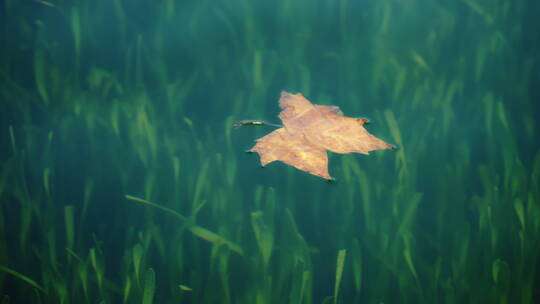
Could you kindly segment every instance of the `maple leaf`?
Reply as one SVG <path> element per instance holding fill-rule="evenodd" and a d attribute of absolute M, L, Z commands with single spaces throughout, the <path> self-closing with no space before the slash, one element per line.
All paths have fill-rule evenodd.
<path fill-rule="evenodd" d="M 282 126 L 254 120 L 237 122 L 233 125 L 237 127 L 248 124 L 259 125 L 271 125 L 279 128 L 265 136 L 256 140 L 256 145 L 247 152 L 258 152 L 262 167 L 274 161 L 281 161 L 298 169 L 328 180 L 333 180 L 328 171 L 328 158 L 326 150 L 341 154 L 354 153 L 366 154 L 370 151 L 382 149 L 394 149 L 395 147 L 370 134 L 363 126 L 369 120 L 362 118 L 345 117 L 338 106 L 314 105 L 301 94 L 292 94 L 282 91 L 279 104 L 282 109 L 278 117 L 284 122 Z"/>

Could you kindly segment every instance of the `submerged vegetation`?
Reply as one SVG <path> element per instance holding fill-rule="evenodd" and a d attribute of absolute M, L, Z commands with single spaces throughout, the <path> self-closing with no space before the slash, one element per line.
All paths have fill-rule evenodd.
<path fill-rule="evenodd" d="M 540 301 L 538 259 L 540 251 L 540 156 L 538 126 L 539 41 L 537 16 L 540 4 L 529 1 L 465 0 L 446 3 L 414 0 L 400 1 L 190 1 L 22 1 L 4 0 L 0 12 L 0 143 L 0 295 L 2 303 L 487 303 L 532 303 Z M 400 147 L 391 153 L 375 152 L 368 158 L 356 154 L 329 158 L 337 182 L 330 184 L 284 165 L 273 164 L 264 169 L 253 167 L 253 156 L 241 153 L 266 131 L 256 127 L 234 133 L 232 122 L 254 118 L 274 119 L 280 90 L 300 92 L 318 102 L 340 106 L 346 115 L 368 114 L 373 122 L 368 128 Z"/>

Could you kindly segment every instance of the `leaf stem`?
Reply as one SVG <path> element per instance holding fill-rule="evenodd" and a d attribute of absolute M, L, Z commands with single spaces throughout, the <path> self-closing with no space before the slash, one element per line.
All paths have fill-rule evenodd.
<path fill-rule="evenodd" d="M 245 120 L 241 121 L 233 123 L 234 128 L 238 128 L 245 125 L 265 125 L 279 128 L 284 126 L 277 124 L 269 123 L 264 121 L 256 120 Z"/>

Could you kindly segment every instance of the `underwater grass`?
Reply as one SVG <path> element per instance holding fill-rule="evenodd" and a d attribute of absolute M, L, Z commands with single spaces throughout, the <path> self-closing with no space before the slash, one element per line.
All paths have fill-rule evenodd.
<path fill-rule="evenodd" d="M 237 245 L 223 238 L 217 234 L 206 229 L 202 227 L 198 226 L 193 223 L 193 219 L 189 219 L 175 211 L 169 208 L 161 206 L 157 204 L 135 197 L 128 195 L 124 196 L 130 200 L 145 204 L 152 207 L 162 210 L 175 216 L 185 225 L 187 229 L 197 236 L 203 239 L 212 243 L 221 244 L 225 244 L 232 250 L 237 253 L 241 255 L 243 254 L 243 250 Z"/>
<path fill-rule="evenodd" d="M 338 303 L 338 299 L 339 289 L 341 282 L 346 255 L 346 249 L 342 249 L 338 251 L 338 253 L 336 267 L 336 272 L 335 281 L 333 301 L 334 304 Z"/>
<path fill-rule="evenodd" d="M 155 290 L 155 279 L 156 281 L 154 269 L 150 268 L 147 271 L 145 279 L 144 289 L 142 303 L 145 304 L 149 304 L 153 303 L 153 299 Z"/>
<path fill-rule="evenodd" d="M 17 278 L 29 284 L 37 289 L 42 292 L 45 292 L 45 289 L 37 283 L 32 279 L 16 271 L 2 265 L 0 265 L 0 270 L 1 270 L 16 277 Z"/>
<path fill-rule="evenodd" d="M 1 261 L 0 292 L 5 301 L 71 303 L 219 303 L 421 303 L 460 302 L 535 303 L 539 296 L 536 290 L 540 223 L 540 152 L 535 142 L 538 111 L 529 83 L 534 83 L 539 62 L 517 42 L 527 36 L 535 21 L 526 13 L 538 7 L 523 1 L 482 3 L 470 0 L 446 4 L 384 1 L 365 3 L 300 2 L 279 1 L 270 6 L 249 1 L 180 3 L 166 0 L 151 6 L 118 0 L 73 5 L 36 3 L 33 16 L 19 2 L 6 1 L 2 30 L 10 33 L 0 56 L 0 124 L 4 149 L 0 154 Z M 279 163 L 260 170 L 257 157 L 241 153 L 268 129 L 232 130 L 232 122 L 247 118 L 275 120 L 279 90 L 302 92 L 316 103 L 339 105 L 347 115 L 367 115 L 371 120 L 370 131 L 399 146 L 399 150 L 363 155 L 330 155 L 330 170 L 339 180 L 330 186 Z M 32 59 L 15 67 L 19 52 Z M 135 202 L 152 208 L 137 208 Z"/>

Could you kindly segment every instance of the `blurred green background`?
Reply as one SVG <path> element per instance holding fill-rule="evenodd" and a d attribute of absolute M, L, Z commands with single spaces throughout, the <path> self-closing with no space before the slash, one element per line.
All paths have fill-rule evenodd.
<path fill-rule="evenodd" d="M 98 0 L 2 0 L 0 11 L 0 303 L 531 303 L 540 302 L 540 150 L 538 125 L 540 92 L 540 1 L 465 0 L 453 1 L 391 0 L 248 1 Z M 376 151 L 367 156 L 330 154 L 330 174 L 338 179 L 333 184 L 277 162 L 261 170 L 257 156 L 243 153 L 272 128 L 245 127 L 234 131 L 231 123 L 245 119 L 262 119 L 277 123 L 279 91 L 301 92 L 315 104 L 338 105 L 347 116 L 370 117 L 369 132 L 400 147 L 395 151 Z"/>

